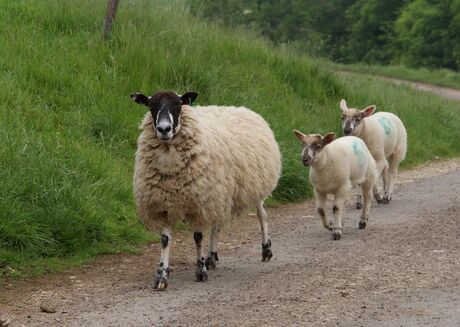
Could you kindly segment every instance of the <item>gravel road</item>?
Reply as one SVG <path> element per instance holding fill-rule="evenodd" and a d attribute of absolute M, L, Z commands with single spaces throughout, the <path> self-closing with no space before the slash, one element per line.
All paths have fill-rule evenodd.
<path fill-rule="evenodd" d="M 184 232 L 175 235 L 172 251 L 172 272 L 168 289 L 162 293 L 152 289 L 153 272 L 159 257 L 159 245 L 148 245 L 141 255 L 120 254 L 100 257 L 93 263 L 55 275 L 32 280 L 8 281 L 0 293 L 0 309 L 11 321 L 10 326 L 279 326 L 460 326 L 460 158 L 446 161 L 436 161 L 413 170 L 402 172 L 392 202 L 388 205 L 377 205 L 374 201 L 368 226 L 365 230 L 358 230 L 359 212 L 349 204 L 344 220 L 344 233 L 341 241 L 332 241 L 330 232 L 323 228 L 311 201 L 269 209 L 269 216 L 274 255 L 270 263 L 260 263 L 260 236 L 257 218 L 253 215 L 241 219 L 221 234 L 218 269 L 210 272 L 207 284 L 194 282 L 195 251 L 192 235 Z M 43 312 L 43 308 L 52 311 L 56 313 Z"/>

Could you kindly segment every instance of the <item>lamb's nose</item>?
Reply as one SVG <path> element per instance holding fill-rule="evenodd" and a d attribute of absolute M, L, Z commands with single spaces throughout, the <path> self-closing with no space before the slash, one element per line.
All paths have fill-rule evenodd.
<path fill-rule="evenodd" d="M 344 134 L 346 135 L 350 135 L 352 131 L 352 129 L 351 128 L 348 128 L 344 129 Z"/>
<path fill-rule="evenodd" d="M 160 133 L 165 134 L 169 133 L 172 129 L 173 128 L 169 125 L 165 126 L 157 126 L 157 131 Z"/>

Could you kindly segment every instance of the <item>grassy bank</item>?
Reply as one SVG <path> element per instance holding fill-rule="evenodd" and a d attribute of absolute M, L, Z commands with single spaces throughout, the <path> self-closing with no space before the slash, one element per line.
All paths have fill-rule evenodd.
<path fill-rule="evenodd" d="M 312 195 L 306 169 L 299 164 L 299 146 L 292 135 L 292 129 L 296 128 L 306 132 L 340 131 L 338 101 L 345 97 L 353 107 L 375 103 L 379 109 L 397 112 L 407 125 L 409 134 L 409 152 L 405 167 L 428 160 L 435 156 L 446 157 L 460 155 L 459 104 L 406 88 L 363 77 L 350 79 L 335 76 L 312 59 L 299 56 L 288 48 L 279 49 L 247 32 L 239 31 L 234 32 L 201 22 L 190 15 L 181 4 L 170 1 L 121 1 L 112 40 L 104 42 L 100 36 L 106 1 L 18 0 L 0 3 L 0 110 L 0 241 L 0 267 L 12 267 L 16 274 L 31 274 L 81 262 L 97 254 L 133 250 L 135 245 L 152 238 L 137 221 L 131 193 L 131 185 L 137 126 L 145 110 L 130 102 L 129 94 L 134 91 L 153 92 L 158 89 L 195 90 L 200 93 L 197 104 L 245 105 L 258 112 L 268 120 L 274 131 L 283 153 L 283 175 L 274 196 L 275 202 L 300 200 Z M 11 269 L 0 268 L 4 272 L 11 274 Z"/>
<path fill-rule="evenodd" d="M 451 88 L 460 89 L 460 73 L 451 70 L 445 69 L 410 68 L 403 66 L 391 65 L 387 66 L 371 65 L 360 64 L 348 65 L 336 64 L 333 69 L 356 72 L 367 74 L 382 76 L 412 81 L 432 84 Z"/>

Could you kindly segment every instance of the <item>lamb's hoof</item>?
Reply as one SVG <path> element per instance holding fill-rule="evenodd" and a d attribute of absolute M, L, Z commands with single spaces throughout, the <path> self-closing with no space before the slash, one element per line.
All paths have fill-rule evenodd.
<path fill-rule="evenodd" d="M 201 268 L 197 267 L 196 272 L 196 281 L 199 282 L 206 282 L 208 280 L 208 276 L 206 270 L 205 270 Z"/>
<path fill-rule="evenodd" d="M 216 261 L 218 261 L 217 252 L 212 252 L 211 251 L 210 256 L 208 256 L 205 262 L 206 269 L 209 270 L 215 270 L 216 268 Z"/>
<path fill-rule="evenodd" d="M 385 197 L 382 199 L 382 203 L 385 204 L 389 204 L 391 200 L 391 198 L 389 197 Z"/>
<path fill-rule="evenodd" d="M 159 276 L 157 275 L 155 279 L 154 285 L 154 289 L 157 290 L 164 290 L 166 289 L 168 285 L 167 278 L 164 276 Z"/>
<path fill-rule="evenodd" d="M 364 221 L 360 221 L 359 224 L 359 229 L 365 229 L 366 227 L 366 222 Z"/>
<path fill-rule="evenodd" d="M 271 242 L 269 239 L 266 245 L 262 244 L 262 262 L 266 262 L 270 261 L 270 260 L 273 256 L 273 254 L 271 250 Z"/>
<path fill-rule="evenodd" d="M 333 229 L 332 234 L 332 239 L 335 240 L 340 240 L 342 235 L 342 230 L 338 228 L 334 228 L 336 229 Z"/>

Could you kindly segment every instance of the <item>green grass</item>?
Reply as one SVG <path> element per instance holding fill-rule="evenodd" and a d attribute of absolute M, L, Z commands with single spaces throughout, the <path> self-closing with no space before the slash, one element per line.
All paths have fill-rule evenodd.
<path fill-rule="evenodd" d="M 98 254 L 134 250 L 138 244 L 152 239 L 138 221 L 133 203 L 131 185 L 138 124 L 146 111 L 130 101 L 129 94 L 134 91 L 153 92 L 159 89 L 194 90 L 200 93 L 197 104 L 245 105 L 260 113 L 272 125 L 283 154 L 283 175 L 272 200 L 276 203 L 300 200 L 312 196 L 306 169 L 300 163 L 300 147 L 291 131 L 296 128 L 306 132 L 340 132 L 339 99 L 346 98 L 351 105 L 361 107 L 373 103 L 380 109 L 397 112 L 407 125 L 409 134 L 409 153 L 404 165 L 408 167 L 432 158 L 460 155 L 460 125 L 459 104 L 371 78 L 335 76 L 316 61 L 299 55 L 287 46 L 280 50 L 245 30 L 233 32 L 200 21 L 190 15 L 180 2 L 141 0 L 133 2 L 121 1 L 112 39 L 106 42 L 101 39 L 101 26 L 106 0 L 32 1 L 19 0 L 0 2 L 0 177 L 0 265 L 13 268 L 3 273 L 16 275 L 39 274 L 82 262 Z"/>
<path fill-rule="evenodd" d="M 376 65 L 354 64 L 349 65 L 337 64 L 333 64 L 334 70 L 340 70 L 356 72 L 367 74 L 383 76 L 418 82 L 422 82 L 451 88 L 460 89 L 460 72 L 444 69 L 412 68 L 398 65 L 390 65 L 386 66 Z M 330 63 L 325 64 L 330 66 Z"/>

